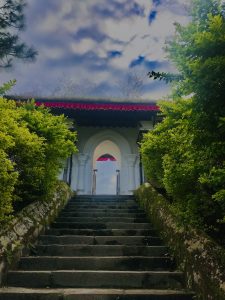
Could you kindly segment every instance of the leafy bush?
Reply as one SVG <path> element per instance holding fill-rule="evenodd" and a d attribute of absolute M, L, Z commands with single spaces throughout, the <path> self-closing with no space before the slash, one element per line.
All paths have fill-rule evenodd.
<path fill-rule="evenodd" d="M 76 151 L 75 144 L 75 140 L 76 134 L 72 132 L 68 129 L 69 125 L 70 125 L 64 115 L 57 116 L 53 116 L 48 109 L 41 107 L 36 107 L 33 101 L 22 106 L 19 108 L 23 121 L 25 121 L 30 132 L 36 135 L 43 141 L 42 151 L 33 158 L 42 163 L 41 168 L 37 168 L 37 176 L 35 176 L 29 180 L 30 176 L 30 172 L 26 169 L 26 174 L 24 174 L 23 178 L 27 177 L 27 181 L 22 180 L 25 186 L 19 190 L 23 192 L 32 189 L 33 191 L 33 195 L 47 195 L 55 188 L 56 179 L 60 169 L 63 167 L 64 160 L 72 153 Z M 36 183 L 35 178 L 39 180 Z"/>
<path fill-rule="evenodd" d="M 23 201 L 32 201 L 38 198 L 47 200 L 54 191 L 57 180 L 57 176 L 64 160 L 72 153 L 76 151 L 75 142 L 76 138 L 76 134 L 71 132 L 68 128 L 69 124 L 64 116 L 53 116 L 48 109 L 41 107 L 37 108 L 33 102 L 22 104 L 18 107 L 14 101 L 0 98 L 0 158 L 1 162 L 0 173 L 0 221 L 5 220 L 9 214 L 13 211 L 13 203 L 18 200 Z"/>
<path fill-rule="evenodd" d="M 202 143 L 196 143 L 196 139 L 199 133 L 193 125 L 193 120 L 195 113 L 191 107 L 194 106 L 193 101 L 189 100 L 178 100 L 174 102 L 160 102 L 161 110 L 165 117 L 161 123 L 156 126 L 154 130 L 149 132 L 145 135 L 141 145 L 142 156 L 147 178 L 158 186 L 165 188 L 168 194 L 172 197 L 173 201 L 172 206 L 182 223 L 193 224 L 205 229 L 209 232 L 218 232 L 221 236 L 224 229 L 225 203 L 225 165 L 217 166 L 219 157 L 225 150 L 225 142 L 208 144 Z"/>
<path fill-rule="evenodd" d="M 224 74 L 225 70 L 225 16 L 224 12 L 225 4 L 221 4 L 219 0 L 211 0 L 207 1 L 193 0 L 191 14 L 192 20 L 187 26 L 176 25 L 176 34 L 166 47 L 170 58 L 175 64 L 180 73 L 177 80 L 173 84 L 174 88 L 173 101 L 159 103 L 162 113 L 165 117 L 161 124 L 157 125 L 154 130 L 146 135 L 141 146 L 142 155 L 147 176 L 150 180 L 156 180 L 158 184 L 166 189 L 167 193 L 171 195 L 173 199 L 172 207 L 180 217 L 181 222 L 191 223 L 206 229 L 210 233 L 224 240 L 225 228 L 225 110 L 224 102 L 225 84 Z M 181 98 L 187 94 L 189 97 Z"/>

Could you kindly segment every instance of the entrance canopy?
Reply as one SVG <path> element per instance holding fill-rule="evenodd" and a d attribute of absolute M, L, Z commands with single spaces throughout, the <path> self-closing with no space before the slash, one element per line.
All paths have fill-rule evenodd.
<path fill-rule="evenodd" d="M 88 98 L 76 97 L 72 98 L 60 97 L 54 97 L 48 98 L 35 98 L 37 106 L 43 105 L 50 108 L 54 114 L 64 114 L 70 118 L 75 119 L 77 126 L 108 126 L 113 127 L 117 126 L 122 127 L 136 127 L 140 121 L 152 121 L 153 125 L 155 123 L 156 115 L 159 110 L 159 108 L 154 101 L 135 99 L 97 98 Z M 25 97 L 10 96 L 6 97 L 18 101 L 24 101 L 29 100 Z"/>

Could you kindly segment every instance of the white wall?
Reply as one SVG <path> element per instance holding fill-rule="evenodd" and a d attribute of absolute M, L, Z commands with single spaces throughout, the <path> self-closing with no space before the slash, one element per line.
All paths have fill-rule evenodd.
<path fill-rule="evenodd" d="M 72 179 L 71 186 L 73 190 L 77 191 L 78 194 L 91 194 L 92 190 L 93 159 L 94 152 L 97 146 L 102 142 L 106 140 L 109 140 L 116 144 L 120 150 L 121 154 L 120 187 L 120 194 L 131 194 L 138 187 L 140 182 L 139 167 L 139 158 L 138 147 L 136 143 L 138 132 L 138 128 L 119 128 L 97 127 L 78 127 L 78 143 L 77 145 L 79 153 L 73 156 L 73 160 Z"/>

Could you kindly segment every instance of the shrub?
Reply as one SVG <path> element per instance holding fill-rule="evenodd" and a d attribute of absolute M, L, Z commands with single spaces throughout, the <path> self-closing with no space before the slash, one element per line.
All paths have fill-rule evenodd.
<path fill-rule="evenodd" d="M 13 204 L 16 200 L 30 202 L 38 198 L 47 200 L 54 191 L 57 180 L 57 176 L 64 160 L 72 153 L 76 151 L 75 142 L 76 138 L 76 134 L 71 132 L 68 127 L 68 122 L 64 116 L 54 116 L 46 109 L 42 107 L 37 108 L 33 102 L 25 103 L 19 106 L 12 100 L 7 100 L 0 97 L 0 159 L 1 163 L 0 168 L 0 221 L 6 220 L 13 210 Z"/>
<path fill-rule="evenodd" d="M 147 176 L 151 179 L 156 179 L 172 197 L 173 201 L 172 207 L 181 218 L 181 222 L 192 223 L 204 228 L 215 236 L 224 241 L 225 231 L 225 122 L 225 108 L 224 103 L 225 81 L 224 77 L 225 67 L 225 38 L 225 4 L 218 0 L 192 0 L 190 13 L 191 19 L 190 23 L 184 26 L 176 24 L 176 34 L 167 44 L 168 55 L 180 73 L 175 76 L 169 76 L 164 73 L 151 72 L 150 77 L 164 79 L 173 78 L 173 102 L 161 102 L 160 106 L 165 118 L 151 133 L 147 134 L 142 144 L 142 154 Z M 189 99 L 183 96 L 189 95 Z"/>
<path fill-rule="evenodd" d="M 196 129 L 194 124 L 195 112 L 193 108 L 194 104 L 191 99 L 187 100 L 180 99 L 173 102 L 160 102 L 161 111 L 164 115 L 163 121 L 155 127 L 155 129 L 145 135 L 141 145 L 141 149 L 143 161 L 147 177 L 151 181 L 156 182 L 159 186 L 163 187 L 173 200 L 172 207 L 183 223 L 196 225 L 215 235 L 222 236 L 224 229 L 225 203 L 224 199 L 225 193 L 225 166 L 220 160 L 221 154 L 224 153 L 225 142 L 214 142 L 210 144 L 206 139 L 207 143 L 198 143 L 199 139 L 206 138 L 206 135 Z M 211 139 L 210 134 L 207 139 Z"/>
<path fill-rule="evenodd" d="M 68 121 L 64 115 L 55 116 L 50 113 L 49 109 L 42 107 L 36 107 L 32 101 L 21 106 L 19 109 L 22 116 L 22 120 L 26 122 L 28 130 L 43 140 L 42 151 L 44 153 L 37 154 L 36 159 L 42 162 L 42 168 L 36 171 L 41 173 L 37 176 L 38 182 L 35 182 L 35 176 L 31 181 L 23 182 L 24 184 L 31 183 L 32 187 L 26 188 L 21 188 L 22 192 L 32 189 L 33 190 L 32 195 L 37 195 L 38 194 L 47 197 L 54 190 L 57 176 L 64 163 L 64 160 L 76 151 L 75 143 L 76 133 L 72 132 L 68 129 L 70 125 Z M 28 177 L 31 175 L 27 172 Z M 45 156 L 42 158 L 42 154 Z"/>

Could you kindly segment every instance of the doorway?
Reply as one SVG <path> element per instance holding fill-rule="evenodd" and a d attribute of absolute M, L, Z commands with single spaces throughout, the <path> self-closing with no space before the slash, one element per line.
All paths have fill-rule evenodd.
<path fill-rule="evenodd" d="M 93 163 L 93 179 L 92 186 L 93 186 L 92 190 L 93 194 L 102 195 L 112 195 L 119 194 L 120 181 L 119 174 L 120 174 L 121 156 L 120 151 L 117 145 L 113 141 L 107 140 L 100 143 L 96 148 L 94 152 Z"/>

